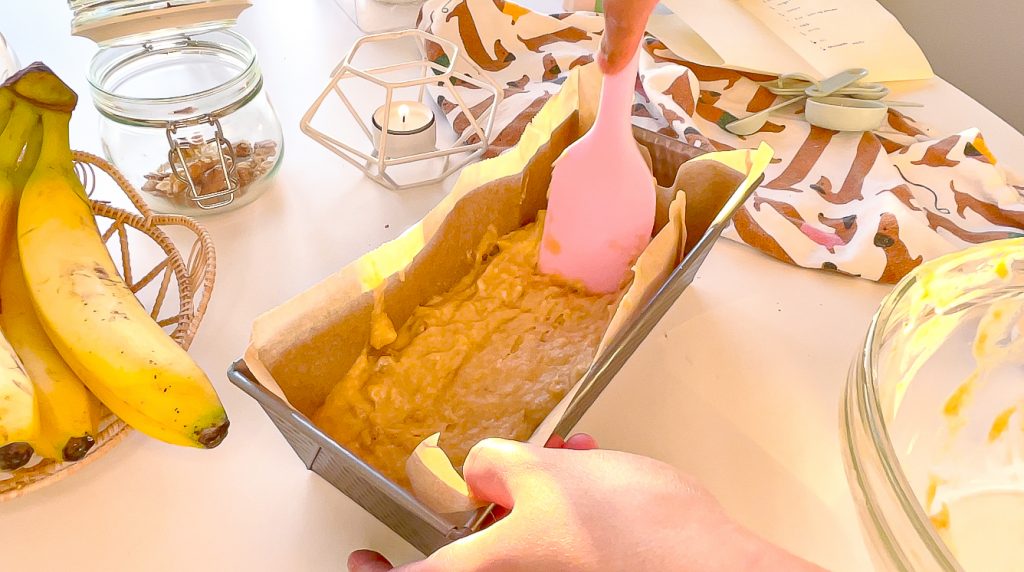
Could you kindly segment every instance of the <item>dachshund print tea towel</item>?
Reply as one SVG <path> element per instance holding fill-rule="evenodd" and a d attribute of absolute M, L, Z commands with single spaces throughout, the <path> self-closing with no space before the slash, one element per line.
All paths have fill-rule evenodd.
<path fill-rule="evenodd" d="M 761 141 L 770 144 L 778 154 L 761 187 L 738 213 L 727 235 L 790 264 L 844 273 L 893 284 L 924 261 L 982 242 L 1024 235 L 1024 183 L 1002 169 L 977 128 L 936 138 L 909 116 L 892 109 L 883 128 L 873 133 L 841 133 L 810 126 L 802 120 L 803 108 L 773 117 L 757 135 L 737 138 L 722 128 L 734 119 L 772 106 L 777 98 L 758 83 L 773 77 L 702 66 L 677 58 L 659 39 L 649 36 L 644 41 L 634 117 L 636 124 L 711 150 L 756 147 Z M 506 93 L 499 108 L 490 154 L 497 154 L 514 144 L 528 122 L 558 88 L 572 68 L 592 61 L 602 34 L 604 18 L 592 13 L 542 15 L 503 0 L 427 0 L 420 18 L 420 28 L 455 42 Z M 468 86 L 459 90 L 468 105 L 479 110 L 488 107 L 490 96 Z M 438 102 L 458 131 L 469 123 L 453 103 L 440 96 Z M 436 47 L 428 57 L 446 65 L 449 56 Z"/>

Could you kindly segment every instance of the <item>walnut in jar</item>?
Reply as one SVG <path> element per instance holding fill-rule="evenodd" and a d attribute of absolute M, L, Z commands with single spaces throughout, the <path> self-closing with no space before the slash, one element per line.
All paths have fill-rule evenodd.
<path fill-rule="evenodd" d="M 143 191 L 157 196 L 186 208 L 194 208 L 197 199 L 228 190 L 228 175 L 236 186 L 234 198 L 242 196 L 252 184 L 257 183 L 273 169 L 278 159 L 278 144 L 273 139 L 254 142 L 242 140 L 223 146 L 216 140 L 204 141 L 201 136 L 194 135 L 187 140 L 178 140 L 181 154 L 173 157 L 177 164 L 175 170 L 167 162 L 145 176 L 146 180 L 142 187 Z M 194 186 L 195 194 L 191 192 L 189 178 Z M 234 152 L 233 160 L 229 149 Z M 183 157 L 184 165 L 179 164 Z"/>

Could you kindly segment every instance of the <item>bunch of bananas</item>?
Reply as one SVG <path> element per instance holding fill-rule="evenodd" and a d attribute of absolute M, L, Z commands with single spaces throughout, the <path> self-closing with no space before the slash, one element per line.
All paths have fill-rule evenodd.
<path fill-rule="evenodd" d="M 0 470 L 12 471 L 26 465 L 34 454 L 64 462 L 81 460 L 94 444 L 105 407 L 139 431 L 169 443 L 204 448 L 217 447 L 226 435 L 229 422 L 215 390 L 199 366 L 157 325 L 121 279 L 99 233 L 88 199 L 75 173 L 69 139 L 69 122 L 78 96 L 43 64 L 35 63 L 0 85 Z"/>

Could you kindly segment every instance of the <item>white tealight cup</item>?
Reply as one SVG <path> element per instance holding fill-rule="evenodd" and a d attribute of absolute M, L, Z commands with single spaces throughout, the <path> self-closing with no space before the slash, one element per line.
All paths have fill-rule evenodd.
<path fill-rule="evenodd" d="M 380 149 L 385 114 L 388 114 L 387 158 L 402 158 L 435 151 L 437 143 L 435 114 L 426 104 L 414 101 L 394 101 L 388 110 L 385 105 L 377 109 L 372 118 L 372 125 L 375 131 L 375 147 Z"/>

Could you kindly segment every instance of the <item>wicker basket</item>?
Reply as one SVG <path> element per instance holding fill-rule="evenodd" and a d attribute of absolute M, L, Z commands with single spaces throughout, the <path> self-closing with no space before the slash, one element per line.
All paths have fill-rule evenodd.
<path fill-rule="evenodd" d="M 109 176 L 129 198 L 138 212 L 134 213 L 114 207 L 107 203 L 93 200 L 92 207 L 102 234 L 123 277 L 135 293 L 146 290 L 152 300 L 140 298 L 151 314 L 176 342 L 188 350 L 207 307 L 215 280 L 215 252 L 209 233 L 193 220 L 183 216 L 159 215 L 153 213 L 136 190 L 109 162 L 88 153 L 75 152 L 76 171 L 91 196 L 96 185 L 97 169 Z M 11 499 L 65 478 L 103 456 L 127 436 L 131 428 L 112 414 L 108 414 L 101 425 L 94 447 L 87 457 L 77 463 L 61 463 L 36 457 L 28 466 L 0 478 L 0 501 Z M 187 255 L 177 249 L 165 230 L 173 227 L 182 227 L 194 235 L 194 241 Z M 133 258 L 132 251 L 138 252 L 143 246 L 137 241 L 150 242 L 149 248 L 157 247 L 165 254 L 164 258 L 148 257 L 143 268 L 138 266 L 142 261 Z M 170 307 L 177 302 L 177 312 Z"/>

